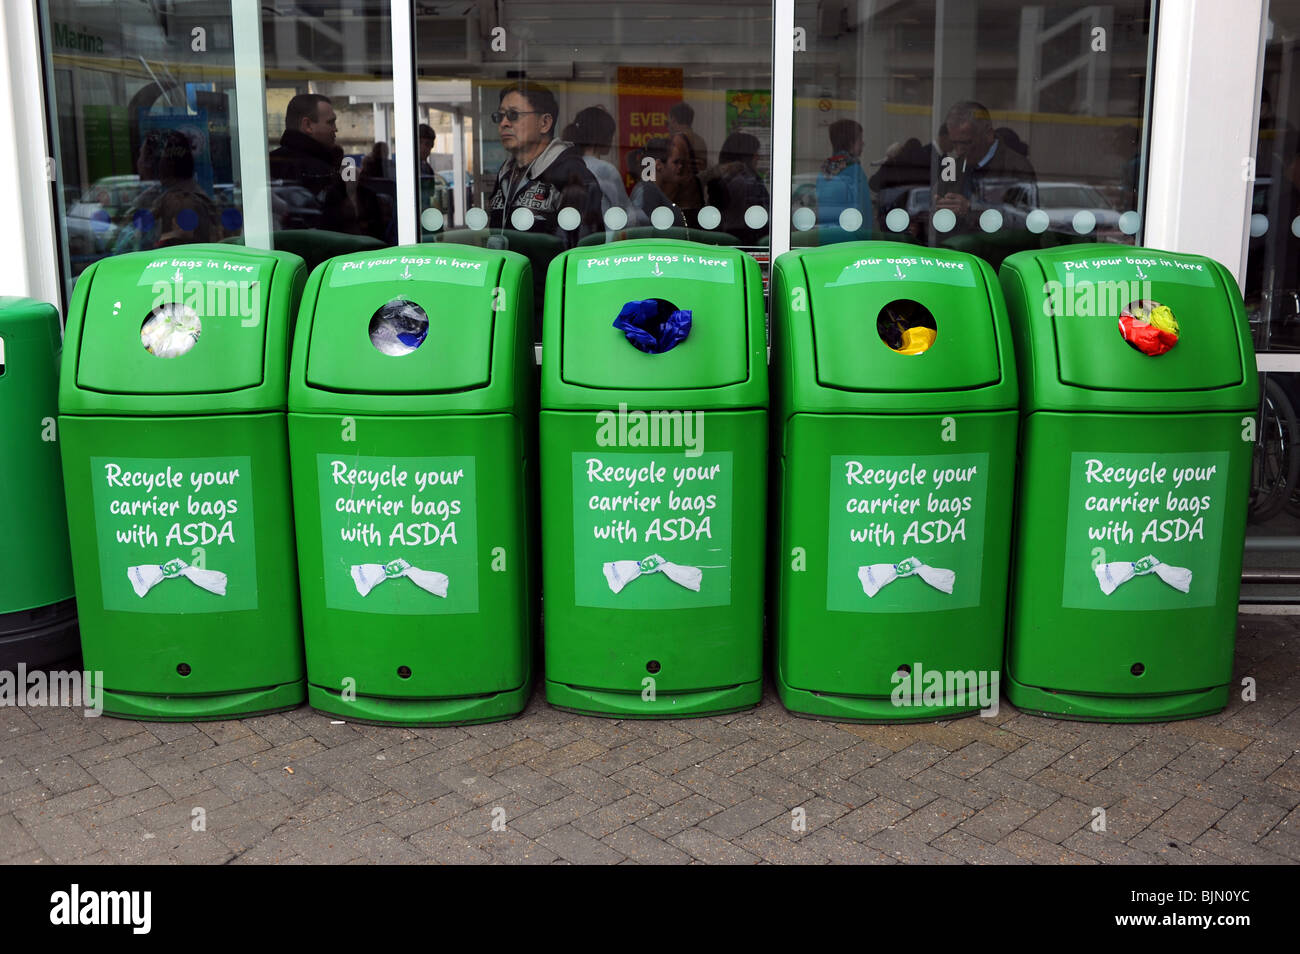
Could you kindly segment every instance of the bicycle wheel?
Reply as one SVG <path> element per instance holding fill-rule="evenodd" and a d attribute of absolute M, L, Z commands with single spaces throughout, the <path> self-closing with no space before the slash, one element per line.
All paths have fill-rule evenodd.
<path fill-rule="evenodd" d="M 1252 523 L 1266 522 L 1278 514 L 1290 502 L 1300 476 L 1300 455 L 1295 446 L 1300 434 L 1293 405 L 1280 385 L 1265 377 L 1257 437 L 1252 464 L 1251 493 L 1247 520 Z"/>

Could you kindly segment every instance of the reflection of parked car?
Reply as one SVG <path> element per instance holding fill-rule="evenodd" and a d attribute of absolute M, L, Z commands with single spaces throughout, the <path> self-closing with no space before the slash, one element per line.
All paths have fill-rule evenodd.
<path fill-rule="evenodd" d="M 901 208 L 908 213 L 908 227 L 906 231 L 915 236 L 921 235 L 928 227 L 933 207 L 933 193 L 931 187 L 927 185 L 907 187 L 900 196 L 894 199 L 892 208 Z M 885 220 L 889 212 L 882 210 L 882 224 L 886 229 Z"/>
<path fill-rule="evenodd" d="M 1047 231 L 1076 235 L 1074 220 L 1079 211 L 1092 213 L 1096 225 L 1090 234 L 1099 237 L 1119 234 L 1119 212 L 1112 207 L 1100 190 L 1087 183 L 1058 182 L 1030 183 L 1020 182 L 1004 189 L 1000 202 L 1005 227 L 1025 229 L 1028 213 L 1040 209 L 1048 215 Z"/>
<path fill-rule="evenodd" d="M 141 180 L 138 175 L 117 175 L 100 179 L 84 190 L 78 200 L 67 205 L 65 223 L 70 254 L 80 256 L 102 254 L 111 249 L 118 228 L 123 225 L 126 214 L 144 191 L 159 184 L 152 180 Z"/>
<path fill-rule="evenodd" d="M 305 187 L 287 181 L 273 181 L 271 185 L 273 218 L 277 229 L 301 229 L 316 227 L 322 212 L 321 204 L 313 193 Z"/>
<path fill-rule="evenodd" d="M 466 172 L 466 184 L 463 194 L 464 209 L 472 208 L 474 204 L 473 200 L 475 181 L 473 173 Z M 454 192 L 456 186 L 454 169 L 436 170 L 437 174 L 445 180 L 449 191 Z"/>

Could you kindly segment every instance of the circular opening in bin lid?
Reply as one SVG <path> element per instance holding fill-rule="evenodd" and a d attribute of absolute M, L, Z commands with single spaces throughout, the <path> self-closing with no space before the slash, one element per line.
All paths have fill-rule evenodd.
<path fill-rule="evenodd" d="M 937 336 L 937 326 L 933 315 L 926 306 L 912 299 L 896 299 L 883 306 L 877 316 L 877 331 L 882 342 L 892 350 L 902 355 L 917 355 L 925 352 L 932 346 Z"/>
<path fill-rule="evenodd" d="M 141 341 L 145 350 L 156 357 L 168 359 L 184 355 L 194 347 L 201 333 L 201 320 L 197 313 L 187 305 L 175 302 L 165 302 L 152 309 L 142 322 L 140 333 Z"/>
<path fill-rule="evenodd" d="M 1148 356 L 1155 357 L 1166 353 L 1178 343 L 1180 332 L 1179 325 L 1170 308 L 1154 300 L 1143 299 L 1133 301 L 1121 311 L 1118 322 L 1119 334 L 1129 346 Z"/>
<path fill-rule="evenodd" d="M 396 299 L 386 303 L 375 312 L 369 323 L 369 335 L 372 345 L 382 353 L 392 356 L 400 356 L 412 353 L 423 344 L 427 337 L 429 325 L 428 315 L 420 305 L 405 299 Z"/>

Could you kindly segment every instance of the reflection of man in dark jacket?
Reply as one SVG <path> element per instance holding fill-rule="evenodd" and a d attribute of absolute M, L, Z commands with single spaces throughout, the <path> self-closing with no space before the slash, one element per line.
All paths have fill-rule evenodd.
<path fill-rule="evenodd" d="M 328 98 L 318 94 L 299 94 L 292 98 L 286 110 L 286 127 L 281 139 L 281 146 L 270 153 L 270 177 L 304 187 L 311 192 L 320 211 L 318 227 L 337 232 L 368 235 L 386 241 L 393 241 L 394 215 L 384 199 L 370 184 L 343 176 L 343 149 L 336 145 L 337 117 Z"/>
<path fill-rule="evenodd" d="M 936 187 L 935 209 L 950 209 L 957 217 L 957 232 L 977 229 L 979 215 L 988 208 L 1001 208 L 1003 192 L 1014 185 L 1036 182 L 1034 169 L 1027 158 L 997 137 L 988 110 L 978 102 L 966 101 L 952 106 L 946 119 L 951 145 L 951 164 L 940 158 Z M 945 167 L 954 175 L 952 179 L 944 177 Z"/>
<path fill-rule="evenodd" d="M 270 153 L 270 178 L 298 183 L 316 195 L 342 182 L 341 169 L 343 150 L 335 144 L 337 133 L 337 117 L 328 98 L 317 94 L 301 94 L 293 97 L 287 108 L 285 130 L 281 138 L 281 146 Z"/>
<path fill-rule="evenodd" d="M 511 228 L 554 235 L 570 248 L 583 236 L 604 229 L 601 220 L 601 188 L 581 157 L 580 151 L 568 142 L 554 138 L 559 106 L 553 94 L 543 86 L 529 83 L 504 88 L 500 97 L 500 109 L 493 114 L 502 142 L 510 156 L 498 171 L 496 185 L 488 203 L 490 228 Z M 533 223 L 524 229 L 513 213 L 521 209 L 530 211 Z"/>

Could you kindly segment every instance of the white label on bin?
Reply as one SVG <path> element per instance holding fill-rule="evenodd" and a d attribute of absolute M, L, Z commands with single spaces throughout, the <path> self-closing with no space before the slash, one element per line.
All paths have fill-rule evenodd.
<path fill-rule="evenodd" d="M 725 284 L 736 284 L 739 260 L 719 254 L 685 252 L 675 248 L 653 252 L 611 252 L 607 254 L 575 259 L 576 279 L 578 285 L 623 280 L 679 279 Z"/>
<path fill-rule="evenodd" d="M 330 273 L 329 287 L 340 287 L 378 282 L 397 283 L 414 280 L 481 287 L 486 284 L 489 271 L 496 272 L 492 262 L 481 260 L 467 259 L 445 254 L 401 254 L 378 258 L 336 262 Z"/>
<path fill-rule="evenodd" d="M 153 286 L 165 283 L 179 286 L 188 292 L 194 284 L 202 286 L 211 283 L 235 282 L 257 278 L 263 267 L 260 263 L 246 263 L 233 260 L 209 258 L 205 256 L 168 256 L 145 263 L 136 286 Z M 184 297 L 178 296 L 170 300 L 183 303 Z"/>
<path fill-rule="evenodd" d="M 1058 280 L 1064 283 L 1069 275 L 1076 285 L 1086 282 L 1103 283 L 1157 282 L 1212 287 L 1215 283 L 1214 273 L 1208 263 L 1175 260 L 1146 250 L 1135 252 L 1119 252 L 1112 255 L 1060 260 L 1053 263 Z M 1128 302 L 1119 302 L 1120 307 Z"/>
<path fill-rule="evenodd" d="M 928 283 L 962 287 L 975 287 L 975 265 L 969 261 L 955 261 L 937 258 L 918 253 L 885 255 L 861 258 L 843 268 L 835 282 L 828 283 L 827 287 L 869 283 Z"/>

